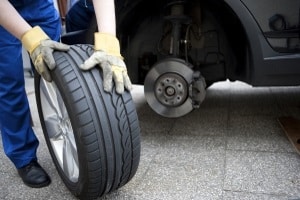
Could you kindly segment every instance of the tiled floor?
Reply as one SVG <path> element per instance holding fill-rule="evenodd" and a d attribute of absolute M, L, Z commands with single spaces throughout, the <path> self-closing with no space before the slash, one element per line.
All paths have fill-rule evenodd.
<path fill-rule="evenodd" d="M 280 116 L 292 116 L 300 119 L 300 87 L 253 88 L 243 83 L 222 82 L 215 84 L 208 90 L 206 99 L 199 110 L 195 110 L 187 115 L 177 119 L 169 119 L 158 116 L 149 107 L 144 98 L 142 86 L 135 86 L 132 93 L 138 111 L 141 129 L 142 148 L 140 165 L 136 175 L 129 183 L 117 191 L 102 198 L 104 199 L 121 200 L 134 199 L 139 200 L 164 199 L 230 200 L 241 199 L 270 200 L 296 199 L 300 198 L 300 157 L 289 142 L 277 120 Z M 31 189 L 23 185 L 15 170 L 4 155 L 3 150 L 0 151 L 0 199 L 12 200 L 19 199 L 75 199 L 66 188 L 59 177 L 52 162 L 44 141 L 36 110 L 33 86 L 33 80 L 27 76 L 26 83 L 33 114 L 36 132 L 41 141 L 39 152 L 40 161 L 52 177 L 52 184 L 48 187 L 41 189 Z"/>

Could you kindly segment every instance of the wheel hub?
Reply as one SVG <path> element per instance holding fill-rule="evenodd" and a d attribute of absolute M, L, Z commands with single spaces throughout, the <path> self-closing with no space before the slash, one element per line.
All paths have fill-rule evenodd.
<path fill-rule="evenodd" d="M 179 75 L 175 73 L 165 73 L 167 74 L 163 74 L 161 77 L 160 76 L 156 82 L 154 91 L 157 99 L 160 103 L 166 106 L 175 107 L 180 105 L 184 103 L 188 96 L 187 87 L 188 87 L 186 81 Z"/>

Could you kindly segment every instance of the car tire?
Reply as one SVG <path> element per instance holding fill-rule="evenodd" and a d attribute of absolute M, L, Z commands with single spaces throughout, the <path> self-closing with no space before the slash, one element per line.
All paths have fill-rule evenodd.
<path fill-rule="evenodd" d="M 53 81 L 48 83 L 37 74 L 35 80 L 35 88 L 37 104 L 40 119 L 46 142 L 53 161 L 58 172 L 65 185 L 73 194 L 81 199 L 91 199 L 102 196 L 123 186 L 135 175 L 139 164 L 140 154 L 140 128 L 135 106 L 130 93 L 126 91 L 121 95 L 116 93 L 114 86 L 112 92 L 104 92 L 102 82 L 102 72 L 97 68 L 87 71 L 80 70 L 78 66 L 86 60 L 93 52 L 92 46 L 86 45 L 71 45 L 69 52 L 54 52 L 54 56 L 57 66 L 51 73 Z"/>

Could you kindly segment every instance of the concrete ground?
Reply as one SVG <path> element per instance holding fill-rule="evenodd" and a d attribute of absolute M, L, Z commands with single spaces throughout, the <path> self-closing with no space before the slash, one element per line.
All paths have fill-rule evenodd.
<path fill-rule="evenodd" d="M 150 109 L 145 100 L 142 86 L 135 86 L 132 93 L 138 112 L 141 129 L 141 158 L 138 172 L 129 183 L 117 191 L 102 198 L 108 200 L 150 200 L 154 199 L 173 200 L 179 199 L 212 200 L 236 200 L 240 199 L 251 200 L 285 200 L 300 199 L 300 157 L 296 152 L 278 123 L 277 118 L 283 116 L 292 116 L 300 119 L 300 87 L 271 87 L 253 88 L 241 82 L 223 82 L 215 84 L 208 89 L 206 99 L 200 109 L 178 119 L 169 119 L 159 116 Z M 0 156 L 0 199 L 9 200 L 18 200 L 51 199 L 55 200 L 70 199 L 76 199 L 63 184 L 52 162 L 42 134 L 36 109 L 33 85 L 33 79 L 26 76 L 26 86 L 34 121 L 34 128 L 40 140 L 40 145 L 38 154 L 41 165 L 45 168 L 52 178 L 52 184 L 46 188 L 38 189 L 31 189 L 23 184 L 12 164 L 5 156 L 1 145 Z"/>

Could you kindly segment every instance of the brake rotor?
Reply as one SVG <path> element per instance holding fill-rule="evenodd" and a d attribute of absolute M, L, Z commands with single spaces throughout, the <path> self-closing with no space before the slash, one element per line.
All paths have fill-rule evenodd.
<path fill-rule="evenodd" d="M 145 96 L 148 103 L 151 108 L 157 113 L 162 116 L 170 118 L 174 118 L 182 116 L 192 111 L 193 107 L 192 100 L 189 95 L 189 88 L 191 83 L 193 79 L 193 70 L 189 67 L 187 63 L 180 59 L 173 58 L 169 58 L 159 62 L 153 66 L 147 75 L 145 80 L 144 87 Z"/>

